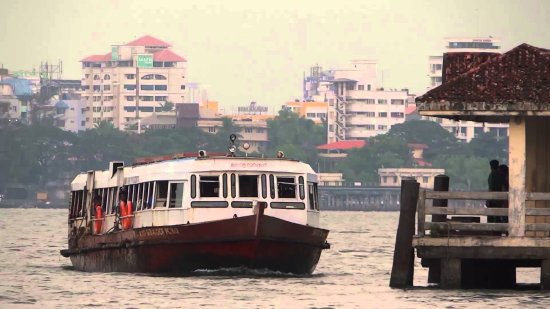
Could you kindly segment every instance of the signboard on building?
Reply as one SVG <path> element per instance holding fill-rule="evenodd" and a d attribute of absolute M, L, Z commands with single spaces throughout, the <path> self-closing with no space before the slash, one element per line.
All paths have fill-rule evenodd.
<path fill-rule="evenodd" d="M 119 46 L 112 46 L 111 51 L 111 60 L 114 61 L 119 61 L 120 59 Z"/>
<path fill-rule="evenodd" d="M 152 68 L 153 66 L 153 55 L 151 54 L 138 54 L 137 57 L 137 67 L 142 68 Z"/>

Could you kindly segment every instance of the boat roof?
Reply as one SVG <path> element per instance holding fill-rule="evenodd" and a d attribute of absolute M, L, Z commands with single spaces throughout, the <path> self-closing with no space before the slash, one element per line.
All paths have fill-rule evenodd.
<path fill-rule="evenodd" d="M 184 175 L 194 173 L 216 173 L 229 172 L 246 173 L 246 172 L 287 174 L 316 174 L 308 164 L 295 160 L 283 158 L 232 157 L 219 156 L 219 157 L 187 158 L 180 158 L 128 166 L 123 167 L 124 184 L 129 184 L 141 182 L 165 180 L 180 180 L 186 178 Z M 102 188 L 118 186 L 118 176 L 116 171 L 106 170 L 94 171 L 95 175 L 95 188 Z M 71 190 L 82 190 L 86 184 L 87 177 L 87 173 L 81 173 L 75 177 L 71 183 Z"/>

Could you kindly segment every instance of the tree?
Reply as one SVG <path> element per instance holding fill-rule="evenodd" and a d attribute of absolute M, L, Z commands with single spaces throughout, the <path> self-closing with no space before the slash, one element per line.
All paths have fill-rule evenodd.
<path fill-rule="evenodd" d="M 378 168 L 398 168 L 411 166 L 411 157 L 407 142 L 403 137 L 388 134 L 384 134 L 371 138 L 365 147 L 358 149 L 352 149 L 345 160 L 337 164 L 337 168 L 344 174 L 344 178 L 348 181 L 360 182 L 370 185 L 379 185 Z"/>

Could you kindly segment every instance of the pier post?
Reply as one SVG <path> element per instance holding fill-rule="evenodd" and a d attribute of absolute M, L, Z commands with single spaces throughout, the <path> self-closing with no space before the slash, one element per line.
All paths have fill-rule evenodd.
<path fill-rule="evenodd" d="M 541 284 L 541 290 L 550 290 L 550 259 L 545 259 L 541 261 L 541 276 L 540 280 Z"/>
<path fill-rule="evenodd" d="M 450 258 L 446 259 L 440 259 L 441 265 L 441 287 L 445 289 L 457 289 L 461 288 L 461 284 L 462 280 L 461 275 L 462 275 L 461 264 L 461 260 L 457 258 Z"/>
<path fill-rule="evenodd" d="M 428 274 L 428 283 L 441 283 L 441 264 L 440 259 L 432 259 L 429 264 L 430 264 Z M 449 190 L 450 178 L 446 175 L 437 175 L 434 179 L 434 191 L 443 191 L 448 192 Z M 433 199 L 433 207 L 448 207 L 448 199 Z M 444 215 L 432 215 L 432 222 L 446 222 L 448 216 Z M 436 236 L 440 232 L 436 230 L 432 230 L 432 235 Z"/>
<path fill-rule="evenodd" d="M 400 208 L 400 212 L 396 238 L 392 268 L 390 282 L 390 287 L 399 288 L 411 287 L 413 285 L 414 267 L 414 249 L 412 246 L 412 240 L 415 230 L 415 221 L 416 209 L 419 192 L 419 183 L 414 180 L 402 180 L 401 185 Z"/>

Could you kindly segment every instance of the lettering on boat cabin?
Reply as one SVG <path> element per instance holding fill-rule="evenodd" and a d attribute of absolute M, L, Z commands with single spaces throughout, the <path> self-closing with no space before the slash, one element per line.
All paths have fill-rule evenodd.
<path fill-rule="evenodd" d="M 179 231 L 177 228 L 169 227 L 164 227 L 160 228 L 156 228 L 152 229 L 140 230 L 136 231 L 137 237 L 140 238 L 151 238 L 163 236 L 175 235 L 179 235 Z"/>
<path fill-rule="evenodd" d="M 125 177 L 124 180 L 124 185 L 136 184 L 139 183 L 139 176 L 134 176 L 132 177 Z"/>
<path fill-rule="evenodd" d="M 267 163 L 265 162 L 232 162 L 230 165 L 231 168 L 239 168 L 243 169 L 248 168 L 263 168 L 267 167 Z"/>

